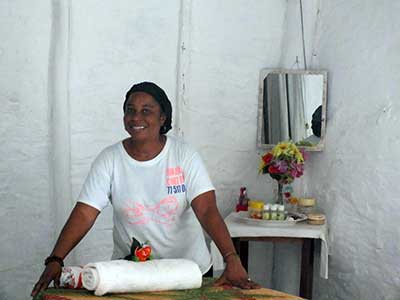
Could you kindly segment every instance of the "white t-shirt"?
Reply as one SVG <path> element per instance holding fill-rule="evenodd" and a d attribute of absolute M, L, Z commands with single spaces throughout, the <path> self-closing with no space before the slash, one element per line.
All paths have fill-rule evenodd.
<path fill-rule="evenodd" d="M 165 146 L 156 157 L 148 161 L 138 161 L 129 156 L 123 146 L 122 141 L 108 147 L 102 151 L 93 163 L 77 201 L 87 204 L 101 211 L 105 207 L 111 202 L 114 210 L 114 221 L 113 236 L 114 244 L 113 259 L 123 258 L 130 253 L 130 247 L 133 236 L 141 243 L 148 242 L 153 249 L 152 254 L 154 258 L 187 258 L 196 262 L 203 273 L 207 272 L 211 265 L 211 257 L 205 242 L 201 226 L 191 207 L 191 201 L 201 194 L 214 189 L 211 181 L 199 154 L 186 144 L 173 137 L 168 136 Z"/>

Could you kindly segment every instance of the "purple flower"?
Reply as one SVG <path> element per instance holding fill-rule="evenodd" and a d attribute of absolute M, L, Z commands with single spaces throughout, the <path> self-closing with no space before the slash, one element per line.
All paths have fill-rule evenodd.
<path fill-rule="evenodd" d="M 282 160 L 278 160 L 280 161 L 275 161 L 274 166 L 278 169 L 280 173 L 286 173 L 288 169 L 288 165 L 286 161 Z"/>
<path fill-rule="evenodd" d="M 291 171 L 290 172 L 292 177 L 297 177 L 297 178 L 303 175 L 304 170 L 304 166 L 303 164 L 299 164 L 295 162 L 292 162 L 290 166 L 291 167 Z"/>

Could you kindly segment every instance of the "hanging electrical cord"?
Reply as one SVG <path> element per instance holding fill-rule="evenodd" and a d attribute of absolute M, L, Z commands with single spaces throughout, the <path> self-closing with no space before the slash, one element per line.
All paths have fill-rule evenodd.
<path fill-rule="evenodd" d="M 304 27 L 303 16 L 303 9 L 302 0 L 298 0 L 300 1 L 300 10 L 301 22 L 302 40 L 303 55 L 304 63 L 304 67 L 306 71 L 307 69 L 306 55 L 305 46 Z"/>

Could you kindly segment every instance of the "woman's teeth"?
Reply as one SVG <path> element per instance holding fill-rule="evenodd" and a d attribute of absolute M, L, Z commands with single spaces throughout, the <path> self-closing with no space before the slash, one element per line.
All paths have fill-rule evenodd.
<path fill-rule="evenodd" d="M 145 126 L 130 126 L 131 129 L 136 130 L 140 130 L 145 128 Z"/>

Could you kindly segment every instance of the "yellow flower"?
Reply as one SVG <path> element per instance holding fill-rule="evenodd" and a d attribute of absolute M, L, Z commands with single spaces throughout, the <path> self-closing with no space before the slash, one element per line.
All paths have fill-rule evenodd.
<path fill-rule="evenodd" d="M 298 163 L 300 162 L 304 162 L 304 158 L 302 154 L 297 148 L 296 146 L 295 157 Z"/>
<path fill-rule="evenodd" d="M 304 162 L 304 160 L 303 156 L 295 144 L 291 142 L 281 142 L 276 145 L 271 151 L 274 157 L 277 158 L 283 156 L 292 159 L 296 159 L 298 163 L 299 162 Z"/>
<path fill-rule="evenodd" d="M 286 151 L 286 155 L 291 156 L 295 156 L 297 148 L 294 148 L 296 147 L 292 144 L 289 144 Z"/>
<path fill-rule="evenodd" d="M 262 158 L 259 166 L 259 171 L 258 169 L 259 173 L 262 173 L 263 169 L 266 165 L 264 161 L 263 162 Z"/>
<path fill-rule="evenodd" d="M 284 156 L 287 152 L 289 147 L 289 143 L 285 142 L 280 142 L 282 143 L 278 143 L 272 150 L 272 153 L 274 157 L 278 157 L 283 154 Z"/>

